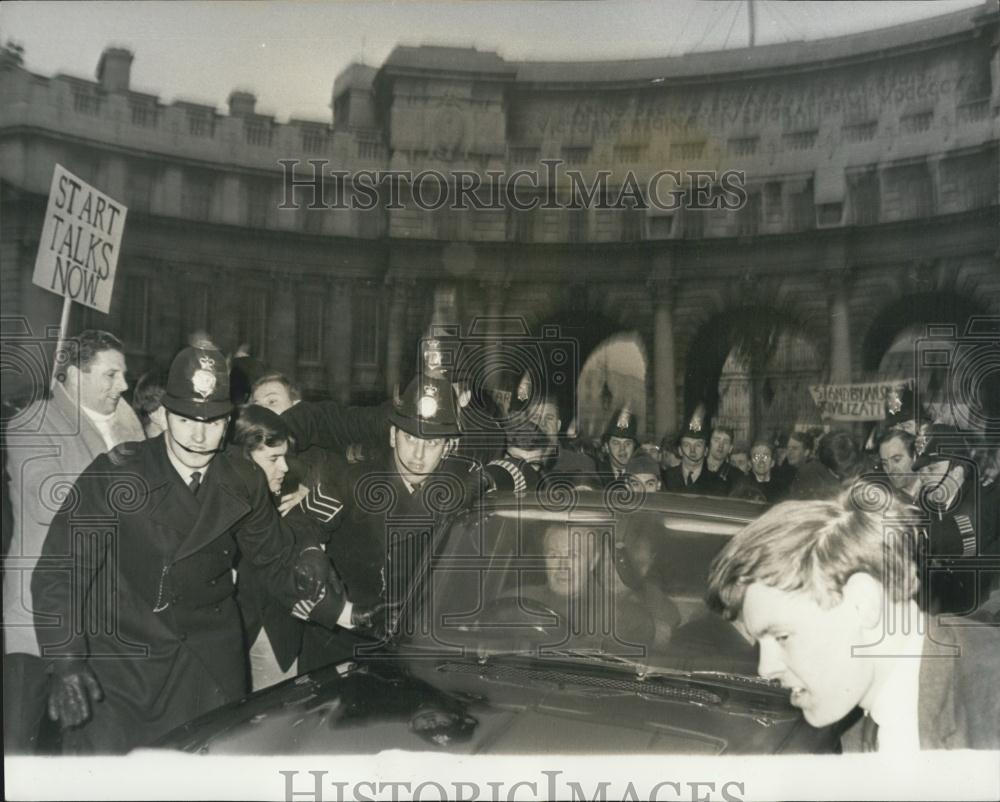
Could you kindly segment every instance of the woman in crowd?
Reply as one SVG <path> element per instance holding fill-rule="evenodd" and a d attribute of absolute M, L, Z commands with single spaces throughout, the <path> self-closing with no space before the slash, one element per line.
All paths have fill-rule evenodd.
<path fill-rule="evenodd" d="M 256 568 L 247 561 L 238 564 L 237 595 L 244 621 L 253 691 L 295 676 L 297 672 L 297 659 L 301 646 L 303 622 L 297 619 L 270 598 Z M 289 469 L 288 463 L 289 449 L 295 445 L 292 436 L 281 417 L 268 408 L 248 405 L 242 409 L 235 423 L 233 444 L 245 458 L 253 461 L 263 470 L 276 505 L 281 501 L 281 490 Z M 315 524 L 300 507 L 294 507 L 285 513 L 285 521 L 296 536 L 308 533 Z"/>

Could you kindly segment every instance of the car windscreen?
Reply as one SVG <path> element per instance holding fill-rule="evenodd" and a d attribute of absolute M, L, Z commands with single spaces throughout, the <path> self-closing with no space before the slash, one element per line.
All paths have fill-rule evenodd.
<path fill-rule="evenodd" d="M 525 509 L 500 509 L 489 512 L 478 511 L 457 519 L 436 542 L 435 555 L 400 625 L 403 642 L 439 653 L 484 655 L 502 653 L 591 655 L 596 659 L 633 661 L 656 669 L 716 671 L 755 676 L 756 650 L 734 625 L 706 608 L 704 600 L 709 563 L 743 522 L 642 510 L 626 514 L 595 510 L 592 515 L 578 509 L 571 514 Z"/>

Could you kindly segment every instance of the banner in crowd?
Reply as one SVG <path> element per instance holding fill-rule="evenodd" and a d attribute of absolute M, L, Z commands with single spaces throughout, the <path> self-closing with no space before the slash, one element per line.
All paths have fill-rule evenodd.
<path fill-rule="evenodd" d="M 54 171 L 33 277 L 34 284 L 76 302 L 105 313 L 109 311 L 127 208 L 57 164 Z"/>
<path fill-rule="evenodd" d="M 830 384 L 810 385 L 809 390 L 823 418 L 842 421 L 866 421 L 881 420 L 885 415 L 885 400 L 891 392 L 900 390 L 910 382 L 906 381 L 850 384 Z"/>

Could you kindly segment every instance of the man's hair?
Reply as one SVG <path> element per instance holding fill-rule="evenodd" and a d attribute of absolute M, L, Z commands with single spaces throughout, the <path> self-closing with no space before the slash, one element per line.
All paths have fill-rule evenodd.
<path fill-rule="evenodd" d="M 888 443 L 894 440 L 899 440 L 903 445 L 908 455 L 911 459 L 916 456 L 915 447 L 916 437 L 902 429 L 890 429 L 883 434 L 878 443 L 879 449 L 884 444 Z"/>
<path fill-rule="evenodd" d="M 101 330 L 89 330 L 82 331 L 78 337 L 66 341 L 64 345 L 68 356 L 68 363 L 74 365 L 81 371 L 88 371 L 99 353 L 108 350 L 113 350 L 124 354 L 124 345 L 114 334 Z"/>
<path fill-rule="evenodd" d="M 793 431 L 789 436 L 789 440 L 793 439 L 799 442 L 804 448 L 806 450 L 811 452 L 813 450 L 815 443 L 813 436 L 809 433 L 804 431 Z"/>
<path fill-rule="evenodd" d="M 249 396 L 252 397 L 256 390 L 265 383 L 274 382 L 282 384 L 286 389 L 289 395 L 290 400 L 294 402 L 301 400 L 301 392 L 299 386 L 283 373 L 277 372 L 273 372 L 264 374 L 255 380 L 251 386 Z"/>
<path fill-rule="evenodd" d="M 244 457 L 249 459 L 253 451 L 263 447 L 273 447 L 287 442 L 290 449 L 294 447 L 294 439 L 285 421 L 271 409 L 255 405 L 247 405 L 241 409 L 235 421 L 233 443 L 241 447 Z"/>
<path fill-rule="evenodd" d="M 163 369 L 154 369 L 145 373 L 136 383 L 133 395 L 132 407 L 143 424 L 148 422 L 152 413 L 161 407 L 167 381 L 167 372 Z"/>
<path fill-rule="evenodd" d="M 709 572 L 707 599 L 709 607 L 733 620 L 741 614 L 747 588 L 755 582 L 787 592 L 805 591 L 820 607 L 828 608 L 839 601 L 844 584 L 855 573 L 866 573 L 881 582 L 894 602 L 903 602 L 915 596 L 919 586 L 915 557 L 914 534 L 908 527 L 892 523 L 893 513 L 866 511 L 863 506 L 867 494 L 848 491 L 836 500 L 789 501 L 776 505 L 738 533 L 714 559 Z"/>
<path fill-rule="evenodd" d="M 720 433 L 727 435 L 730 438 L 731 444 L 734 439 L 734 432 L 733 428 L 727 425 L 716 425 L 712 430 L 711 434 Z"/>
<path fill-rule="evenodd" d="M 817 453 L 819 461 L 842 479 L 857 471 L 862 458 L 860 449 L 857 441 L 849 432 L 842 430 L 837 430 L 829 433 L 822 438 Z"/>
<path fill-rule="evenodd" d="M 765 439 L 759 439 L 753 442 L 749 450 L 749 453 L 758 448 L 767 448 L 772 460 L 774 457 L 775 447 L 771 442 Z"/>

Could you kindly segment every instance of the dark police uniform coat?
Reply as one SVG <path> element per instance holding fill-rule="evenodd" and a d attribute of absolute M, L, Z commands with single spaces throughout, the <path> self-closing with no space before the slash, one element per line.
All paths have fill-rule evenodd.
<path fill-rule="evenodd" d="M 189 489 L 169 461 L 163 437 L 124 445 L 98 458 L 83 472 L 51 525 L 33 581 L 37 630 L 43 659 L 84 658 L 102 686 L 104 699 L 92 705 L 92 720 L 64 736 L 66 751 L 120 752 L 151 742 L 174 727 L 246 693 L 242 634 L 231 574 L 236 548 L 264 571 L 270 591 L 290 609 L 297 599 L 292 569 L 299 550 L 272 503 L 263 473 L 250 461 L 224 452 L 209 465 L 197 497 Z M 325 622 L 335 621 L 344 601 L 330 596 L 313 614 Z"/>
<path fill-rule="evenodd" d="M 728 486 L 718 475 L 709 471 L 703 462 L 701 472 L 692 485 L 687 485 L 683 465 L 672 466 L 662 472 L 664 490 L 683 493 L 706 495 L 728 495 Z"/>
<path fill-rule="evenodd" d="M 929 521 L 922 550 L 924 560 L 928 561 L 929 574 L 922 581 L 928 584 L 928 599 L 932 613 L 967 614 L 984 601 L 992 586 L 997 585 L 998 569 L 984 570 L 979 575 L 967 569 L 975 568 L 974 557 L 1000 554 L 1000 531 L 997 526 L 1000 513 L 1000 500 L 996 485 L 982 487 L 971 476 L 964 483 L 949 509 L 935 509 L 929 501 Z M 977 598 L 977 579 L 979 584 L 979 593 Z M 967 566 L 963 571 L 963 560 Z"/>
<path fill-rule="evenodd" d="M 411 492 L 395 467 L 393 453 L 390 449 L 373 462 L 350 465 L 348 476 L 350 487 L 341 525 L 326 545 L 327 553 L 343 582 L 346 595 L 353 604 L 368 607 L 387 601 L 398 602 L 406 598 L 413 579 L 430 558 L 430 550 L 445 515 L 476 503 L 487 486 L 479 463 L 455 457 L 445 457 L 434 473 Z M 350 656 L 355 645 L 366 642 L 362 634 L 339 629 L 331 633 L 317 626 L 308 626 L 304 635 L 299 670 L 304 671 Z"/>

